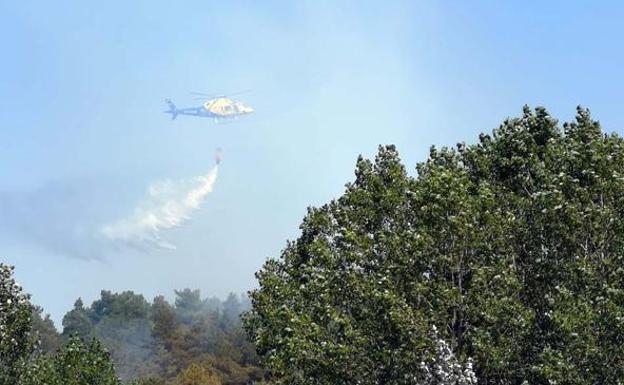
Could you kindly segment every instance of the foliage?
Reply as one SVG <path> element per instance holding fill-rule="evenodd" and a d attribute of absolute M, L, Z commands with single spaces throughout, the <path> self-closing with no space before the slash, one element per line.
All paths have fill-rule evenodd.
<path fill-rule="evenodd" d="M 433 337 L 436 343 L 434 357 L 428 362 L 422 361 L 420 367 L 423 374 L 421 379 L 417 377 L 413 379 L 420 383 L 430 385 L 477 385 L 477 379 L 475 374 L 472 369 L 472 361 L 469 359 L 465 366 L 460 364 L 448 344 L 438 336 L 437 328 L 433 327 Z"/>
<path fill-rule="evenodd" d="M 101 291 L 101 297 L 86 308 L 80 298 L 63 319 L 64 333 L 58 334 L 48 314 L 42 317 L 43 309 L 30 305 L 29 298 L 12 278 L 13 268 L 0 263 L 0 385 L 121 385 L 119 377 L 134 381 L 131 385 L 165 385 L 202 383 L 211 384 L 242 385 L 262 379 L 265 373 L 258 367 L 254 349 L 246 340 L 235 312 L 244 310 L 245 303 L 232 294 L 223 302 L 215 298 L 202 299 L 198 291 L 184 290 L 177 292 L 176 306 L 172 306 L 162 297 L 156 297 L 151 305 L 140 295 L 128 291 L 120 293 Z"/>
<path fill-rule="evenodd" d="M 207 365 L 227 385 L 245 384 L 263 378 L 264 374 L 259 367 L 254 349 L 246 339 L 239 320 L 239 315 L 246 303 L 233 293 L 223 302 L 215 298 L 202 298 L 198 290 L 175 290 L 175 298 L 173 306 L 159 295 L 150 303 L 141 295 L 128 291 L 117 294 L 102 290 L 100 298 L 86 308 L 79 298 L 74 307 L 63 319 L 63 336 L 77 335 L 83 338 L 97 338 L 110 352 L 118 375 L 125 381 L 140 380 L 140 383 L 173 383 L 179 375 L 193 364 Z"/>
<path fill-rule="evenodd" d="M 394 146 L 381 147 L 374 162 L 358 158 L 354 179 L 341 197 L 319 208 L 310 208 L 302 224 L 300 238 L 289 243 L 279 259 L 269 259 L 257 274 L 260 288 L 252 293 L 253 308 L 244 323 L 267 367 L 286 384 L 415 384 L 425 369 L 419 364 L 436 352 L 436 339 L 429 332 L 434 324 L 462 363 L 472 357 L 480 384 L 549 384 L 615 384 L 624 377 L 624 347 L 621 330 L 624 325 L 624 141 L 617 135 L 604 135 L 587 110 L 579 108 L 575 122 L 561 126 L 542 108 L 524 109 L 523 117 L 506 120 L 492 135 L 481 135 L 477 144 L 438 149 L 432 147 L 428 161 L 417 166 L 418 176 L 408 177 Z"/>
<path fill-rule="evenodd" d="M 43 384 L 52 385 L 121 385 L 120 381 L 116 375 L 109 354 L 102 346 L 100 342 L 94 339 L 87 345 L 79 337 L 71 337 L 66 345 L 53 356 L 42 356 L 37 358 L 19 385 L 39 385 Z"/>
<path fill-rule="evenodd" d="M 88 313 L 84 306 L 81 298 L 78 298 L 74 304 L 74 308 L 64 316 L 62 321 L 63 329 L 63 335 L 67 338 L 73 335 L 83 338 L 87 337 L 92 334 L 93 325 Z"/>
<path fill-rule="evenodd" d="M 174 385 L 221 385 L 221 381 L 217 375 L 204 366 L 195 363 L 192 364 L 178 375 L 175 381 Z"/>
<path fill-rule="evenodd" d="M 12 385 L 16 384 L 24 370 L 26 362 L 35 348 L 35 341 L 31 333 L 31 321 L 33 308 L 29 301 L 29 297 L 15 281 L 13 277 L 14 267 L 0 263 L 0 385 Z"/>
<path fill-rule="evenodd" d="M 42 352 L 48 354 L 53 353 L 61 347 L 61 338 L 59 335 L 49 314 L 42 316 L 44 310 L 40 307 L 36 306 L 33 310 L 32 317 L 32 330 L 35 336 L 39 341 L 38 349 Z"/>
<path fill-rule="evenodd" d="M 147 377 L 135 381 L 130 384 L 133 385 L 166 385 L 167 383 L 164 379 L 160 378 L 151 377 Z"/>
<path fill-rule="evenodd" d="M 42 309 L 31 305 L 29 301 L 29 297 L 13 279 L 13 268 L 0 263 L 0 384 L 5 385 L 117 385 L 121 384 L 115 375 L 112 363 L 108 354 L 95 339 L 87 346 L 77 337 L 70 338 L 67 344 L 54 354 L 50 353 L 61 345 L 59 337 L 49 316 L 41 317 Z"/>

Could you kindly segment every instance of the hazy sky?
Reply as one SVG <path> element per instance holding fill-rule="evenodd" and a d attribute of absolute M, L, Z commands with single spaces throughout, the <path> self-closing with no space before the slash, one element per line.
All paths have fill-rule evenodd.
<path fill-rule="evenodd" d="M 255 286 L 254 273 L 268 256 L 277 256 L 288 240 L 296 237 L 307 206 L 321 204 L 339 195 L 352 175 L 357 154 L 373 157 L 379 144 L 396 144 L 410 170 L 427 156 L 429 145 L 452 145 L 459 141 L 475 142 L 479 132 L 490 131 L 506 117 L 520 115 L 523 104 L 544 105 L 560 120 L 571 120 L 579 103 L 588 107 L 608 132 L 624 129 L 624 49 L 624 6 L 618 2 L 382 1 L 88 1 L 0 1 L 0 260 L 14 264 L 19 281 L 57 322 L 80 295 L 89 304 L 102 289 L 138 291 L 150 299 L 159 293 L 170 295 L 174 288 L 200 288 L 205 295 L 223 296 L 230 291 L 243 291 Z M 177 246 L 177 250 L 134 249 L 93 238 L 93 228 L 133 215 L 149 187 L 160 180 L 186 180 L 210 172 L 215 147 L 223 147 L 225 157 L 212 193 L 184 225 L 161 234 Z M 257 111 L 237 123 L 216 125 L 210 120 L 182 116 L 171 122 L 162 99 L 171 97 L 180 107 L 198 104 L 188 92 L 230 93 L 249 89 L 253 92 L 240 96 Z"/>

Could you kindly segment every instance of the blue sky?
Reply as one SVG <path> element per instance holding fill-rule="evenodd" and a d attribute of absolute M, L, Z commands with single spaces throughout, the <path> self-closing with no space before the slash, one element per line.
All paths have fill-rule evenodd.
<path fill-rule="evenodd" d="M 381 1 L 177 1 L 92 2 L 62 1 L 0 2 L 0 133 L 0 260 L 16 265 L 18 279 L 57 322 L 79 295 L 89 304 L 102 289 L 139 291 L 148 297 L 185 287 L 199 288 L 208 296 L 253 288 L 253 274 L 268 256 L 277 256 L 288 240 L 296 237 L 307 206 L 321 204 L 339 195 L 352 175 L 357 154 L 373 157 L 379 144 L 396 143 L 410 170 L 427 156 L 429 146 L 475 141 L 479 132 L 490 131 L 506 117 L 518 115 L 523 105 L 544 105 L 560 120 L 572 120 L 578 103 L 588 107 L 608 132 L 622 132 L 624 95 L 623 5 L 617 2 Z M 215 147 L 223 147 L 225 156 L 214 190 L 188 222 L 165 235 L 179 247 L 172 251 L 102 247 L 83 234 L 96 225 L 130 215 L 150 184 L 162 179 L 186 179 L 209 172 Z M 241 97 L 257 111 L 238 123 L 217 125 L 208 120 L 180 117 L 172 122 L 164 113 L 163 98 L 171 98 L 180 106 L 196 104 L 189 92 L 226 93 L 252 89 Z"/>

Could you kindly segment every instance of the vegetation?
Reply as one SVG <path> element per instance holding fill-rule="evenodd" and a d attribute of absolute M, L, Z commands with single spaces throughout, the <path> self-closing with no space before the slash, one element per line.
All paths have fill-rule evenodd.
<path fill-rule="evenodd" d="M 45 355 L 36 357 L 20 380 L 19 385 L 39 385 L 43 384 L 52 385 L 122 385 L 115 373 L 113 364 L 108 353 L 98 340 L 94 339 L 87 345 L 79 337 L 71 337 L 66 345 L 53 356 Z"/>
<path fill-rule="evenodd" d="M 374 162 L 359 158 L 353 183 L 347 185 L 344 195 L 319 208 L 310 208 L 301 226 L 301 237 L 287 245 L 279 259 L 269 259 L 257 276 L 261 287 L 252 294 L 253 308 L 244 323 L 266 366 L 285 384 L 422 384 L 432 381 L 425 366 L 444 340 L 467 369 L 471 359 L 480 384 L 618 384 L 624 376 L 624 346 L 621 332 L 624 322 L 624 141 L 618 135 L 605 135 L 586 109 L 579 108 L 575 123 L 560 125 L 542 108 L 524 109 L 523 117 L 507 120 L 490 135 L 481 135 L 477 144 L 438 149 L 432 147 L 428 161 L 418 165 L 416 178 L 408 175 L 394 146 L 381 147 Z M 464 379 L 447 377 L 447 384 L 460 384 Z M 436 326 L 440 336 L 430 333 Z"/>
<path fill-rule="evenodd" d="M 247 298 L 230 294 L 225 301 L 214 298 L 202 299 L 199 290 L 184 289 L 176 292 L 174 304 L 170 304 L 163 296 L 156 297 L 151 304 L 141 295 L 128 291 L 117 294 L 102 290 L 100 298 L 92 303 L 90 307 L 85 307 L 80 298 L 63 319 L 63 336 L 77 335 L 85 339 L 96 338 L 109 350 L 118 374 L 123 380 L 148 379 L 170 383 L 180 382 L 180 378 L 196 378 L 201 370 L 223 383 L 231 385 L 244 384 L 262 379 L 265 373 L 257 366 L 257 358 L 253 346 L 248 343 L 238 315 L 249 306 Z"/>
<path fill-rule="evenodd" d="M 31 320 L 33 308 L 29 301 L 29 296 L 23 292 L 21 287 L 13 280 L 13 267 L 0 263 L 0 385 L 15 385 L 25 371 L 27 361 L 34 350 L 35 342 L 31 334 Z"/>
<path fill-rule="evenodd" d="M 94 339 L 88 347 L 78 337 L 72 337 L 67 344 L 54 355 L 45 355 L 37 348 L 40 344 L 37 333 L 33 333 L 33 319 L 41 330 L 48 330 L 49 318 L 40 319 L 41 310 L 30 303 L 29 297 L 13 279 L 13 267 L 0 263 L 0 384 L 5 385 L 117 385 L 121 384 L 115 373 L 107 352 L 101 347 L 98 341 Z M 51 339 L 44 339 L 47 344 Z"/>
<path fill-rule="evenodd" d="M 461 385 L 488 384 L 620 384 L 624 374 L 624 192 L 624 140 L 615 134 L 605 135 L 586 109 L 579 108 L 575 122 L 560 126 L 543 108 L 525 109 L 522 117 L 507 120 L 490 135 L 481 134 L 478 144 L 431 150 L 428 160 L 417 166 L 417 176 L 408 175 L 394 146 L 381 147 L 374 162 L 359 158 L 353 181 L 342 196 L 319 208 L 310 208 L 302 224 L 300 238 L 289 243 L 279 258 L 269 259 L 257 274 L 259 288 L 251 293 L 251 307 L 240 324 L 239 315 L 250 307 L 247 297 L 231 294 L 225 301 L 201 297 L 198 290 L 176 290 L 173 304 L 158 296 L 151 302 L 130 291 L 119 293 L 104 292 L 88 307 L 79 299 L 63 319 L 62 334 L 12 279 L 13 268 L 0 263 L 0 385 L 121 385 L 121 381 L 133 381 L 132 385 L 239 385 L 268 381 L 275 384 L 396 384 Z"/>
<path fill-rule="evenodd" d="M 0 385 L 121 385 L 121 380 L 132 381 L 136 385 L 199 385 L 222 384 L 227 385 L 248 384 L 262 380 L 266 375 L 257 365 L 257 359 L 253 346 L 248 343 L 240 323 L 239 315 L 248 306 L 247 299 L 231 294 L 224 302 L 214 298 L 202 299 L 198 290 L 176 291 L 175 305 L 171 305 L 162 297 L 156 297 L 151 305 L 141 296 L 132 292 L 114 293 L 102 290 L 101 297 L 87 308 L 79 298 L 63 320 L 63 333 L 59 335 L 48 315 L 43 317 L 41 308 L 33 306 L 12 277 L 13 268 L 0 263 Z"/>

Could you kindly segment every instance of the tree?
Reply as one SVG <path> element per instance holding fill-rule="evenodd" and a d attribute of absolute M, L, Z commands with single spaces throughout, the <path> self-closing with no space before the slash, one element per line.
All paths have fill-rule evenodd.
<path fill-rule="evenodd" d="M 0 263 L 0 385 L 13 385 L 18 382 L 25 368 L 28 359 L 34 350 L 36 342 L 31 333 L 31 322 L 33 307 L 30 303 L 29 297 L 15 281 L 13 277 L 14 267 Z"/>
<path fill-rule="evenodd" d="M 91 306 L 90 317 L 93 322 L 99 322 L 102 318 L 107 317 L 123 320 L 142 319 L 147 318 L 149 314 L 150 306 L 143 296 L 130 291 L 126 291 L 119 293 L 112 293 L 106 290 L 102 290 L 100 294 L 100 299 L 96 300 Z"/>
<path fill-rule="evenodd" d="M 151 313 L 151 319 L 153 324 L 152 331 L 152 335 L 159 340 L 163 342 L 167 351 L 171 349 L 170 343 L 178 327 L 178 323 L 174 308 L 167 302 L 163 296 L 158 296 L 154 298 Z"/>
<path fill-rule="evenodd" d="M 84 307 L 82 299 L 78 298 L 74 304 L 74 308 L 65 315 L 62 320 L 63 330 L 63 334 L 67 339 L 71 336 L 78 336 L 81 338 L 86 338 L 92 335 L 93 329 L 93 324 L 88 312 Z"/>
<path fill-rule="evenodd" d="M 478 144 L 431 150 L 429 160 L 417 166 L 418 176 L 409 177 L 394 146 L 381 147 L 374 162 L 358 158 L 354 180 L 341 197 L 319 208 L 310 208 L 301 226 L 301 236 L 286 247 L 279 259 L 269 259 L 257 274 L 260 288 L 252 292 L 253 310 L 245 317 L 245 326 L 265 364 L 283 383 L 304 384 L 358 383 L 363 384 L 416 384 L 426 371 L 420 363 L 435 355 L 439 339 L 446 342 L 461 366 L 472 357 L 477 378 L 484 384 L 558 383 L 577 384 L 616 384 L 624 375 L 624 347 L 620 330 L 624 325 L 624 198 L 624 141 L 617 135 L 604 135 L 587 110 L 579 108 L 575 123 L 560 125 L 542 108 L 531 110 L 526 106 L 522 117 L 507 120 L 490 135 L 481 134 Z M 435 324 L 439 327 L 438 339 L 429 333 Z"/>
<path fill-rule="evenodd" d="M 239 298 L 236 294 L 231 292 L 223 303 L 222 316 L 222 321 L 224 325 L 225 329 L 232 329 L 239 326 L 240 320 L 240 315 L 242 311 L 242 305 L 239 300 Z"/>
<path fill-rule="evenodd" d="M 167 385 L 166 381 L 164 379 L 156 378 L 144 378 L 131 383 L 131 385 Z"/>
<path fill-rule="evenodd" d="M 204 303 L 201 298 L 199 289 L 193 290 L 186 288 L 183 290 L 175 290 L 175 309 L 182 323 L 189 325 L 197 317 L 201 315 L 204 307 Z"/>
<path fill-rule="evenodd" d="M 433 335 L 436 345 L 433 358 L 427 362 L 423 361 L 420 366 L 422 370 L 423 374 L 421 378 L 414 378 L 415 382 L 428 385 L 476 385 L 477 381 L 476 376 L 472 369 L 472 363 L 469 359 L 465 367 L 458 361 L 447 342 L 438 337 L 437 328 L 433 327 Z"/>
<path fill-rule="evenodd" d="M 183 371 L 177 376 L 175 381 L 175 385 L 221 385 L 221 382 L 218 376 L 213 372 L 204 366 L 194 363 L 189 366 L 188 368 Z"/>
<path fill-rule="evenodd" d="M 100 298 L 87 307 L 78 298 L 73 309 L 64 316 L 65 337 L 72 333 L 85 339 L 97 338 L 110 354 L 110 360 L 114 363 L 117 375 L 123 381 L 135 381 L 134 384 L 171 383 L 178 375 L 192 364 L 199 362 L 208 366 L 228 385 L 242 385 L 263 377 L 264 372 L 258 368 L 258 361 L 253 348 L 245 338 L 240 324 L 224 326 L 220 309 L 225 307 L 222 301 L 216 298 L 202 299 L 198 290 L 185 289 L 176 293 L 176 306 L 172 306 L 161 296 L 156 297 L 151 304 L 141 295 L 128 291 L 118 293 L 102 290 Z M 233 313 L 238 307 L 238 298 L 229 301 Z M 45 367 L 48 361 L 43 361 L 40 366 Z"/>
<path fill-rule="evenodd" d="M 54 385 L 121 385 L 121 381 L 116 376 L 109 354 L 102 346 L 98 340 L 94 339 L 87 345 L 79 337 L 71 337 L 66 345 L 54 356 L 40 356 L 33 363 L 19 385 L 39 385 L 43 384 Z"/>
<path fill-rule="evenodd" d="M 72 337 L 66 345 L 54 355 L 41 353 L 47 353 L 59 345 L 58 336 L 50 319 L 41 317 L 41 309 L 30 304 L 28 295 L 23 293 L 21 288 L 12 277 L 14 268 L 0 263 L 0 385 L 39 385 L 43 384 L 54 385 L 121 385 L 116 377 L 108 354 L 96 339 L 86 346 L 78 337 Z M 35 348 L 39 342 L 37 337 L 44 337 L 42 347 L 38 352 Z M 83 310 L 81 301 L 77 301 L 74 310 Z"/>
<path fill-rule="evenodd" d="M 32 329 L 35 334 L 36 338 L 40 341 L 39 348 L 43 353 L 53 353 L 60 348 L 61 342 L 60 336 L 56 329 L 52 320 L 51 319 L 49 314 L 42 316 L 43 312 L 42 308 L 37 306 L 33 308 L 32 321 Z"/>

